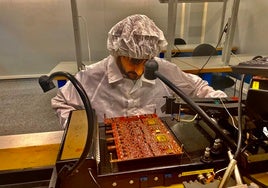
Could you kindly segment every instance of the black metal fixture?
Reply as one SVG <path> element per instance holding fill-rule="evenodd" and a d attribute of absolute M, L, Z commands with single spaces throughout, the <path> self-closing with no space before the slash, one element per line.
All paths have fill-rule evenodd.
<path fill-rule="evenodd" d="M 70 164 L 66 165 L 61 169 L 59 174 L 58 175 L 59 178 L 67 177 L 67 176 L 71 175 L 76 172 L 86 159 L 92 145 L 93 130 L 94 122 L 94 112 L 91 106 L 90 101 L 84 89 L 79 81 L 71 74 L 67 72 L 57 72 L 53 73 L 49 76 L 44 75 L 39 78 L 39 83 L 44 92 L 46 92 L 54 88 L 55 88 L 55 86 L 52 80 L 56 77 L 64 77 L 69 80 L 73 84 L 77 91 L 84 105 L 85 110 L 86 112 L 88 129 L 87 134 L 86 142 L 82 153 L 79 159 L 74 164 Z"/>

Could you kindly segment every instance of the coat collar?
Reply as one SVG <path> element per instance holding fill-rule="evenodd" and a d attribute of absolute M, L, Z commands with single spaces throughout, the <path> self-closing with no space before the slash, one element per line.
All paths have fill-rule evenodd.
<path fill-rule="evenodd" d="M 109 84 L 110 84 L 114 83 L 123 79 L 123 75 L 121 74 L 120 70 L 117 65 L 116 63 L 116 59 L 115 57 L 110 55 L 109 58 L 108 64 L 107 67 L 107 72 L 108 80 Z"/>

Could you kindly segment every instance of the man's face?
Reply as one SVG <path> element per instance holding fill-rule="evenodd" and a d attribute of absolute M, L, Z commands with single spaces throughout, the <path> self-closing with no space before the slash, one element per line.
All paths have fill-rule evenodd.
<path fill-rule="evenodd" d="M 134 80 L 136 80 L 140 78 L 144 71 L 144 65 L 147 60 L 148 59 L 138 59 L 122 56 L 120 56 L 117 63 L 123 75 L 124 74 L 128 78 Z"/>

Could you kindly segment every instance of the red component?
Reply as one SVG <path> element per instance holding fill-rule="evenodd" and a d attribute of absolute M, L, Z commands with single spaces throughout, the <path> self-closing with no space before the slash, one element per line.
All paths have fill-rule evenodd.
<path fill-rule="evenodd" d="M 105 124 L 111 125 L 112 130 L 117 153 L 118 161 L 122 161 L 143 158 L 155 157 L 159 156 L 170 155 L 179 155 L 183 152 L 181 148 L 167 128 L 161 120 L 156 114 L 144 114 L 146 115 L 124 117 L 108 118 L 105 119 Z"/>
<path fill-rule="evenodd" d="M 240 99 L 238 97 L 234 96 L 230 98 L 234 101 L 238 101 Z"/>

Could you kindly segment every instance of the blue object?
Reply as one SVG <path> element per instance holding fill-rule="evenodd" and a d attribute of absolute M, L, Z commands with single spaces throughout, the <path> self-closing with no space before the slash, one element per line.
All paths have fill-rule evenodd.
<path fill-rule="evenodd" d="M 201 76 L 202 79 L 207 81 L 210 86 L 212 82 L 212 73 L 202 73 Z"/>
<path fill-rule="evenodd" d="M 60 88 L 65 85 L 67 81 L 65 80 L 59 80 L 57 81 L 58 85 L 58 88 Z"/>
<path fill-rule="evenodd" d="M 164 52 L 161 52 L 159 55 L 160 58 L 164 58 Z"/>

